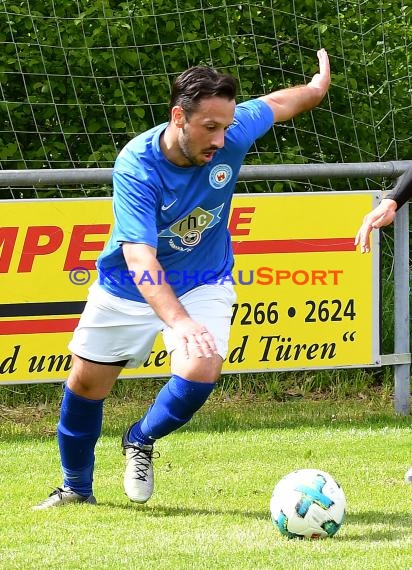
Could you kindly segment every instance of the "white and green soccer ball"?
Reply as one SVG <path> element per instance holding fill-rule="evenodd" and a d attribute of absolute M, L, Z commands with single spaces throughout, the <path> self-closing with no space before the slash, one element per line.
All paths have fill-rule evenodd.
<path fill-rule="evenodd" d="M 344 521 L 346 502 L 344 491 L 337 481 L 329 473 L 315 469 L 301 469 L 289 473 L 278 482 L 273 491 L 270 503 L 270 511 L 273 524 L 281 533 L 289 538 L 322 538 L 331 537 L 335 535 Z"/>

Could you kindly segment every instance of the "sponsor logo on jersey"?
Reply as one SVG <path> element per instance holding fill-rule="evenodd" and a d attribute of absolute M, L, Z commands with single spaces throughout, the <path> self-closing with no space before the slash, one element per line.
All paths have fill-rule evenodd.
<path fill-rule="evenodd" d="M 232 173 L 233 173 L 232 169 L 229 165 L 225 164 L 220 164 L 213 167 L 209 175 L 209 182 L 212 187 L 216 189 L 222 188 L 229 182 L 232 177 Z"/>
<path fill-rule="evenodd" d="M 224 204 L 222 204 L 217 207 L 209 211 L 198 206 L 183 218 L 175 222 L 168 228 L 159 233 L 159 238 L 180 238 L 180 244 L 186 247 L 182 251 L 188 251 L 188 247 L 196 246 L 201 240 L 203 231 L 211 228 L 221 221 L 220 214 L 223 208 Z M 177 245 L 173 239 L 169 239 L 169 245 L 174 249 L 182 250 L 181 246 L 175 247 Z"/>

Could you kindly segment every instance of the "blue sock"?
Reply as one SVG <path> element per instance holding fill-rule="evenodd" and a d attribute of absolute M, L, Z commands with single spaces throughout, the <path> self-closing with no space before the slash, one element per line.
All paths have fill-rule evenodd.
<path fill-rule="evenodd" d="M 129 441 L 144 444 L 151 444 L 155 440 L 165 436 L 187 423 L 191 419 L 193 415 L 206 401 L 213 390 L 215 383 L 192 382 L 177 375 L 173 375 L 170 379 L 163 387 L 158 394 L 153 404 L 142 419 L 131 427 L 128 436 Z"/>
<path fill-rule="evenodd" d="M 57 429 L 57 434 L 63 474 L 63 485 L 84 496 L 89 496 L 92 492 L 94 461 L 94 447 L 101 432 L 103 415 L 103 400 L 93 400 L 77 395 L 65 386 Z"/>

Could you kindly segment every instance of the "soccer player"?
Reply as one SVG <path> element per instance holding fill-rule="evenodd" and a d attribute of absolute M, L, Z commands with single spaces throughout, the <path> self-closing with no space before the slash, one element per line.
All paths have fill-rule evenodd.
<path fill-rule="evenodd" d="M 372 230 L 386 226 L 391 224 L 395 218 L 397 210 L 409 200 L 412 196 L 412 166 L 398 179 L 397 183 L 387 196 L 383 199 L 379 205 L 365 216 L 362 224 L 357 233 L 355 240 L 355 245 L 360 245 L 360 251 L 363 253 L 370 251 L 370 234 Z M 405 481 L 412 484 L 412 467 L 405 473 Z"/>
<path fill-rule="evenodd" d="M 65 386 L 57 432 L 63 477 L 62 486 L 34 508 L 43 509 L 74 503 L 96 503 L 92 488 L 95 446 L 101 432 L 104 401 L 124 366 L 133 368 L 144 362 L 150 353 L 156 335 L 161 332 L 170 358 L 171 376 L 144 415 L 124 432 L 122 443 L 126 464 L 123 488 L 131 501 L 144 504 L 153 494 L 153 447 L 156 441 L 187 423 L 212 393 L 227 352 L 234 291 L 228 280 L 219 283 L 219 278 L 231 272 L 233 264 L 231 241 L 227 227 L 231 201 L 242 162 L 251 145 L 277 122 L 283 122 L 313 108 L 322 101 L 330 85 L 329 59 L 325 49 L 317 52 L 319 70 L 307 84 L 279 90 L 258 98 L 236 105 L 236 84 L 232 77 L 205 66 L 192 67 L 181 74 L 172 85 L 169 121 L 135 137 L 121 151 L 114 165 L 113 180 L 114 227 L 109 240 L 97 262 L 98 279 L 90 288 L 87 303 L 69 346 L 73 354 L 72 368 Z"/>

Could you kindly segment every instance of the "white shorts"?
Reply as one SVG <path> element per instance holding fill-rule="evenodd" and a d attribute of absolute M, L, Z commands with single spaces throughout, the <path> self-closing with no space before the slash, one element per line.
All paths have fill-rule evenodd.
<path fill-rule="evenodd" d="M 71 352 L 88 360 L 104 363 L 113 363 L 127 361 L 125 368 L 134 368 L 140 366 L 149 356 L 158 333 L 162 332 L 165 348 L 169 354 L 176 348 L 176 341 L 173 330 L 162 322 L 149 305 L 113 296 L 107 292 L 96 282 L 90 288 L 86 305 L 68 347 Z M 227 282 L 223 284 L 203 285 L 181 296 L 179 300 L 193 319 L 205 326 L 214 338 L 218 353 L 224 360 L 227 354 L 233 303 L 236 298 L 232 284 Z"/>

